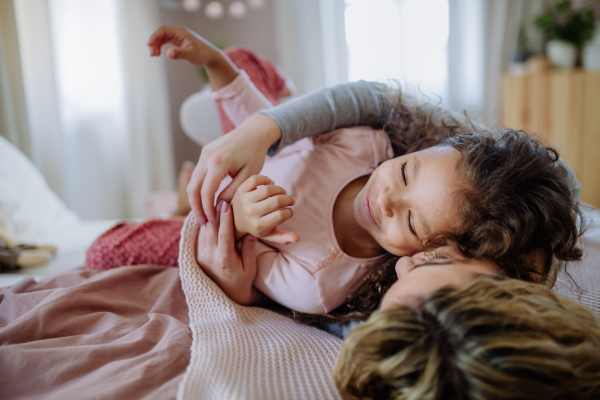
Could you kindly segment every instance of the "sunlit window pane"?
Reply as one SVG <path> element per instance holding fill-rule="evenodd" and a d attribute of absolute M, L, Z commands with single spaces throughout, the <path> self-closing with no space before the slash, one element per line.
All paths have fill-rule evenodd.
<path fill-rule="evenodd" d="M 399 20 L 400 16 L 398 6 L 391 0 L 356 0 L 347 2 L 345 13 L 345 22 L 349 64 L 348 72 L 350 81 L 362 79 L 369 80 L 383 80 L 399 78 L 402 70 L 400 48 L 400 27 Z"/>
<path fill-rule="evenodd" d="M 348 51 L 348 61 L 349 79 L 353 81 L 361 79 L 383 81 L 390 79 L 400 79 L 409 83 L 426 93 L 444 96 L 447 89 L 447 47 L 449 27 L 449 17 L 448 0 L 346 0 L 345 26 Z"/>
<path fill-rule="evenodd" d="M 123 101 L 120 48 L 118 39 L 117 10 L 116 0 L 49 0 L 49 6 L 57 79 L 57 90 L 62 121 L 69 127 L 86 118 L 99 119 L 110 114 L 112 120 L 123 109 Z"/>

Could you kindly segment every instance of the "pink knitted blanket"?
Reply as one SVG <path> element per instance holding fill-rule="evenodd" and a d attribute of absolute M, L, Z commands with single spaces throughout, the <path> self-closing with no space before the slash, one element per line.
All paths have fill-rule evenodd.
<path fill-rule="evenodd" d="M 339 395 L 332 380 L 332 370 L 341 345 L 341 340 L 320 330 L 298 324 L 286 317 L 265 309 L 240 306 L 229 299 L 222 291 L 199 267 L 195 258 L 195 248 L 199 225 L 195 218 L 187 216 L 182 232 L 179 260 L 181 282 L 189 309 L 190 328 L 193 334 L 193 343 L 191 349 L 191 360 L 179 389 L 177 399 L 338 399 Z"/>

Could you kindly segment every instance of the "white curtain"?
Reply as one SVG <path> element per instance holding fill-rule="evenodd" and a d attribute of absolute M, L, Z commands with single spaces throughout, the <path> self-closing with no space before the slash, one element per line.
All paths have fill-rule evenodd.
<path fill-rule="evenodd" d="M 17 29 L 14 10 L 13 1 L 0 1 L 0 134 L 25 154 L 31 158 L 31 145 L 29 139 L 29 130 L 27 118 L 19 48 L 17 38 Z"/>
<path fill-rule="evenodd" d="M 152 0 L 19 0 L 14 3 L 16 16 L 31 147 L 31 157 L 50 185 L 66 202 L 69 207 L 85 219 L 143 217 L 144 197 L 152 190 L 169 190 L 175 187 L 171 145 L 170 118 L 163 60 L 150 58 L 145 44 L 152 31 L 159 26 L 157 2 Z"/>
<path fill-rule="evenodd" d="M 544 0 L 449 0 L 450 20 L 450 27 L 448 49 L 448 78 L 449 92 L 448 105 L 457 110 L 468 110 L 470 116 L 491 124 L 497 123 L 499 118 L 501 73 L 506 70 L 517 47 L 517 39 L 519 28 L 523 23 L 530 40 L 531 50 L 540 50 L 541 37 L 533 26 L 533 18 L 543 11 Z"/>
<path fill-rule="evenodd" d="M 405 68 L 399 67 L 397 73 L 403 75 L 407 82 L 417 82 L 420 90 L 441 95 L 444 106 L 461 111 L 466 109 L 472 118 L 494 124 L 498 121 L 499 115 L 501 73 L 505 71 L 516 49 L 519 28 L 522 23 L 526 26 L 532 50 L 541 50 L 541 37 L 533 26 L 533 18 L 543 10 L 544 0 L 448 0 L 449 20 L 449 31 L 447 45 L 447 60 L 439 56 L 440 50 L 427 41 L 427 32 L 415 31 L 414 26 L 426 30 L 433 24 L 439 29 L 443 24 L 433 18 L 434 12 L 414 16 L 415 20 L 394 19 L 387 15 L 382 15 L 373 26 L 367 24 L 367 19 L 360 15 L 364 22 L 362 29 L 368 32 L 378 31 L 377 23 L 400 24 L 397 28 L 401 32 L 408 30 L 403 39 L 409 45 L 401 46 L 394 45 L 401 37 L 384 37 L 377 43 L 372 39 L 366 46 L 374 49 L 377 44 L 384 44 L 390 52 L 399 51 L 400 64 L 405 64 Z M 348 81 L 348 56 L 346 38 L 343 31 L 345 5 L 363 4 L 365 8 L 374 9 L 372 0 L 274 0 L 279 56 L 282 65 L 298 85 L 301 92 L 316 90 L 323 86 Z M 432 1 L 378 0 L 387 5 L 396 5 L 399 9 L 408 4 L 412 6 L 443 7 L 443 2 Z M 447 73 L 434 76 L 419 64 L 424 62 L 435 67 L 447 63 Z M 429 80 L 435 83 L 430 90 L 420 84 Z M 391 55 L 387 54 L 388 58 L 377 56 L 377 62 L 385 62 Z M 416 66 L 420 69 L 416 74 L 406 64 Z M 419 52 L 410 51 L 410 45 L 416 45 Z M 420 53 L 424 47 L 430 54 Z M 431 76 L 420 76 L 427 73 Z"/>

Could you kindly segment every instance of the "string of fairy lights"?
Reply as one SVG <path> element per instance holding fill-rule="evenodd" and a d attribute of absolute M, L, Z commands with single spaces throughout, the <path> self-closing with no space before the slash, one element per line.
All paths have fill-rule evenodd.
<path fill-rule="evenodd" d="M 214 19 L 221 19 L 227 15 L 232 18 L 239 19 L 243 18 L 248 14 L 249 10 L 262 8 L 266 5 L 266 0 L 257 0 L 211 1 L 206 2 L 199 0 L 160 0 L 161 7 L 165 9 L 174 11 L 180 9 L 189 12 L 198 12 L 203 11 L 207 18 Z"/>

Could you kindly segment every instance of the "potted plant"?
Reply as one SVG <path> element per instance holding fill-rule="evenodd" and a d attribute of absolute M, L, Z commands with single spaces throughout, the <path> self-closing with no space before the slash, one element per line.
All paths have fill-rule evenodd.
<path fill-rule="evenodd" d="M 589 8 L 578 10 L 572 10 L 572 0 L 560 0 L 555 3 L 554 8 L 543 14 L 535 17 L 535 25 L 543 31 L 549 39 L 546 45 L 546 53 L 552 64 L 560 68 L 572 68 L 575 64 L 578 50 L 592 37 L 594 30 L 594 11 Z"/>

